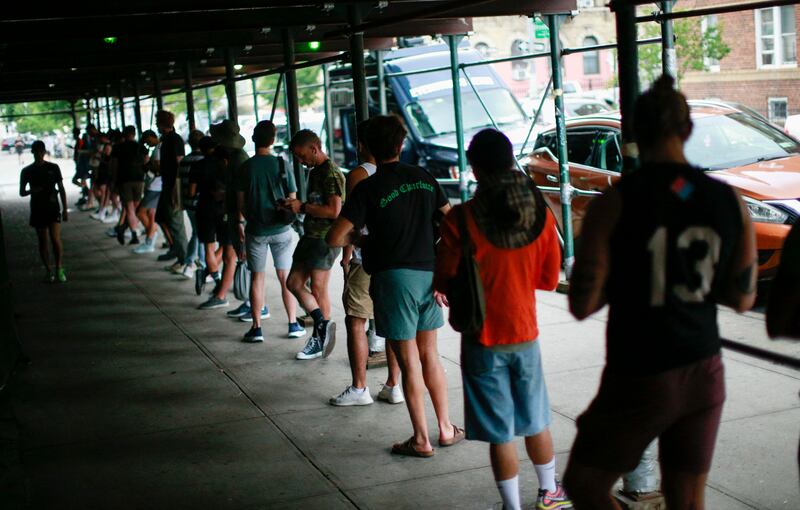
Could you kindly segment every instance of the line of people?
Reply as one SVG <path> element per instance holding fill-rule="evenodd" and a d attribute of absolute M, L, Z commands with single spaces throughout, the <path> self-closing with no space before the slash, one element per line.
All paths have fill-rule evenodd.
<path fill-rule="evenodd" d="M 386 339 L 387 379 L 377 398 L 392 403 L 406 402 L 414 435 L 391 446 L 393 454 L 423 458 L 434 457 L 434 444 L 447 448 L 468 439 L 486 442 L 497 487 L 506 510 L 521 509 L 515 437 L 522 436 L 539 483 L 536 509 L 618 508 L 610 490 L 619 477 L 635 468 L 648 444 L 659 438 L 663 489 L 669 508 L 701 508 L 725 394 L 716 309 L 718 302 L 744 311 L 754 304 L 757 267 L 753 226 L 741 199 L 725 184 L 710 178 L 687 162 L 682 149 L 692 130 L 688 106 L 669 77 L 663 77 L 636 101 L 635 127 L 643 167 L 594 201 L 585 222 L 569 293 L 570 311 L 580 320 L 609 304 L 606 365 L 596 398 L 577 421 L 578 431 L 564 478 L 568 495 L 556 477 L 550 405 L 544 376 L 536 308 L 536 290 L 554 291 L 560 277 L 561 253 L 555 219 L 532 180 L 515 170 L 513 146 L 499 130 L 483 129 L 471 141 L 466 155 L 479 183 L 474 198 L 453 208 L 436 180 L 425 169 L 399 161 L 407 130 L 397 116 L 377 116 L 357 126 L 360 165 L 344 176 L 312 131 L 300 130 L 288 145 L 295 158 L 309 169 L 302 201 L 291 166 L 272 150 L 277 128 L 267 120 L 254 128 L 255 155 L 248 158 L 236 122 L 226 121 L 211 127 L 209 136 L 192 131 L 188 156 L 167 112 L 156 114 L 161 138 L 146 132 L 139 144 L 128 127 L 110 151 L 111 203 L 120 195 L 119 222 L 113 233 L 122 243 L 128 230 L 133 244 L 142 223 L 146 240 L 135 251 L 154 251 L 156 223 L 161 225 L 169 249 L 159 259 L 175 261 L 167 270 L 194 278 L 197 294 L 211 281 L 215 289 L 200 309 L 226 308 L 237 262 L 245 259 L 252 274 L 249 299 L 226 315 L 252 323 L 241 340 L 252 343 L 265 341 L 261 323 L 271 315 L 265 301 L 266 263 L 271 252 L 292 339 L 307 335 L 296 319 L 296 301 L 314 322 L 298 361 L 329 356 L 337 340 L 328 289 L 331 269 L 340 256 L 345 280 L 343 299 L 352 381 L 330 404 L 337 406 L 368 405 L 374 403 L 366 379 L 369 322 L 374 318 L 375 334 Z M 481 328 L 461 335 L 461 356 L 465 427 L 451 422 L 446 382 L 437 346 L 437 330 L 444 325 L 443 308 L 464 298 L 453 294 L 469 260 L 476 264 L 482 299 Z M 439 430 L 434 442 L 427 426 L 424 397 L 429 392 Z M 160 196 L 147 195 L 156 176 L 160 178 Z M 183 210 L 191 223 L 188 242 Z"/>

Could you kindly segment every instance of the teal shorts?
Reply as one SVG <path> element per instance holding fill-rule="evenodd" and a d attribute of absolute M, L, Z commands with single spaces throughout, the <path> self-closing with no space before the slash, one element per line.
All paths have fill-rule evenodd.
<path fill-rule="evenodd" d="M 378 335 L 391 340 L 408 340 L 415 339 L 418 331 L 436 330 L 445 324 L 442 311 L 435 301 L 433 291 L 433 272 L 407 269 L 391 269 L 371 275 L 370 294 L 373 300 L 376 331 Z"/>

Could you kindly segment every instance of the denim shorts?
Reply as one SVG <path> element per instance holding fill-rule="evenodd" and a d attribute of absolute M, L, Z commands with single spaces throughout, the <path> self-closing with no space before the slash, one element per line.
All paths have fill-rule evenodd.
<path fill-rule="evenodd" d="M 544 431 L 551 423 L 551 414 L 548 395 L 542 369 L 539 341 L 531 342 L 529 347 L 517 352 L 499 352 L 485 347 L 465 337 L 462 341 L 461 363 L 465 405 L 465 426 L 467 439 L 499 444 L 509 442 L 516 436 L 532 436 Z"/>
<path fill-rule="evenodd" d="M 370 292 L 373 302 L 377 335 L 392 340 L 408 340 L 415 339 L 418 331 L 426 331 L 438 329 L 444 325 L 443 312 L 435 301 L 433 291 L 433 272 L 407 269 L 391 269 L 371 275 Z"/>
<path fill-rule="evenodd" d="M 284 232 L 263 236 L 246 234 L 246 256 L 249 268 L 253 272 L 264 272 L 266 267 L 268 252 L 271 252 L 275 270 L 290 270 L 292 263 L 292 254 L 294 246 L 294 238 L 293 231 L 288 227 Z"/>

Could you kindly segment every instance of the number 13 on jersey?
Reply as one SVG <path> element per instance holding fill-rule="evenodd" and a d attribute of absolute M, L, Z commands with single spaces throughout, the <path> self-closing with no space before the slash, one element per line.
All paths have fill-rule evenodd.
<path fill-rule="evenodd" d="M 651 295 L 650 304 L 654 307 L 663 306 L 665 302 L 666 292 L 670 291 L 681 300 L 688 303 L 702 303 L 710 292 L 714 276 L 715 267 L 719 259 L 721 242 L 719 234 L 710 227 L 700 226 L 691 226 L 682 231 L 676 239 L 676 248 L 685 259 L 687 271 L 695 273 L 693 275 L 687 274 L 687 279 L 695 282 L 691 286 L 689 282 L 675 283 L 667 290 L 667 248 L 668 234 L 666 226 L 661 226 L 655 232 L 648 243 L 648 250 L 651 254 Z"/>

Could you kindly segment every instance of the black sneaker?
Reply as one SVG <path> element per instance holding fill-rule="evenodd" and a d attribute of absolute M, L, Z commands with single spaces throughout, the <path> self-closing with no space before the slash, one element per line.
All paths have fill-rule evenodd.
<path fill-rule="evenodd" d="M 131 245 L 136 245 L 140 244 L 140 242 L 138 236 L 135 231 L 134 232 L 133 230 L 131 239 L 128 244 Z"/>
<path fill-rule="evenodd" d="M 165 253 L 158 256 L 157 259 L 159 262 L 170 261 L 170 260 L 177 259 L 175 252 L 171 249 Z"/>
<path fill-rule="evenodd" d="M 264 338 L 260 326 L 255 328 L 251 328 L 243 337 L 242 341 L 246 343 L 254 343 L 263 342 Z"/>
<path fill-rule="evenodd" d="M 319 327 L 316 331 L 322 347 L 323 357 L 327 358 L 331 353 L 335 345 L 335 341 L 336 323 L 330 319 L 321 323 Z"/>
<path fill-rule="evenodd" d="M 124 246 L 125 242 L 125 228 L 121 226 L 117 226 L 115 227 L 116 233 L 116 238 L 119 244 Z"/>
<path fill-rule="evenodd" d="M 206 280 L 207 273 L 205 268 L 198 268 L 195 272 L 195 291 L 198 296 L 200 296 L 205 288 Z"/>

